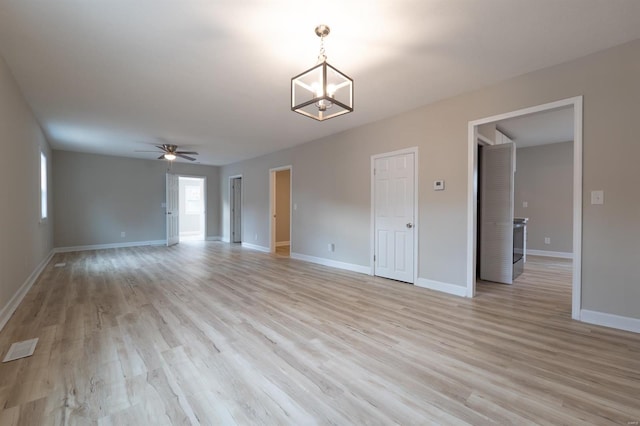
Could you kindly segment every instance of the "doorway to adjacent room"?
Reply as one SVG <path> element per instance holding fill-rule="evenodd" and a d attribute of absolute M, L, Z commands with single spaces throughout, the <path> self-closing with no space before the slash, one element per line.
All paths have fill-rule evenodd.
<path fill-rule="evenodd" d="M 291 208 L 292 166 L 286 166 L 270 170 L 270 183 L 271 207 L 270 212 L 271 216 L 270 227 L 270 252 L 285 256 L 290 256 L 291 250 Z"/>
<path fill-rule="evenodd" d="M 549 257 L 557 257 L 561 254 L 570 255 L 574 262 L 564 260 L 554 262 L 539 258 L 530 266 L 538 272 L 545 269 L 558 271 L 553 278 L 559 282 L 568 279 L 570 283 L 571 317 L 580 320 L 581 281 L 582 193 L 582 97 L 576 97 L 469 122 L 468 238 L 467 297 L 474 297 L 476 293 L 476 274 L 491 276 L 488 281 L 511 283 L 512 276 L 516 276 L 515 262 L 517 253 L 523 254 L 522 261 L 526 262 L 526 252 Z M 502 131 L 520 133 L 528 127 L 542 120 L 546 120 L 544 125 L 547 131 L 554 127 L 554 120 L 569 124 L 570 136 L 568 167 L 574 166 L 568 178 L 567 193 L 560 201 L 565 202 L 572 221 L 553 232 L 553 239 L 547 229 L 544 239 L 544 245 L 559 239 L 565 232 L 568 236 L 563 253 L 546 250 L 532 250 L 526 244 L 526 232 L 522 238 L 524 242 L 516 248 L 515 228 L 520 216 L 526 219 L 533 214 L 534 208 L 545 204 L 540 201 L 530 206 L 528 200 L 534 196 L 536 191 L 526 190 L 517 198 L 514 189 L 517 154 L 513 143 Z M 496 174 L 496 162 L 489 164 L 489 152 L 494 156 L 502 150 L 506 153 L 498 158 L 505 167 L 505 171 L 496 177 L 491 177 L 487 173 Z M 559 182 L 550 182 L 543 191 L 551 199 L 551 189 L 556 190 Z M 505 207 L 497 215 L 492 211 L 499 200 Z M 542 222 L 543 215 L 539 215 L 536 225 Z M 523 137 L 515 137 L 516 143 Z M 491 131 L 487 131 L 487 126 L 492 126 Z M 504 188 L 499 194 L 496 189 Z M 484 147 L 479 150 L 478 144 Z"/>
<path fill-rule="evenodd" d="M 180 241 L 200 241 L 205 240 L 206 232 L 206 182 L 204 177 L 179 176 L 179 237 Z"/>

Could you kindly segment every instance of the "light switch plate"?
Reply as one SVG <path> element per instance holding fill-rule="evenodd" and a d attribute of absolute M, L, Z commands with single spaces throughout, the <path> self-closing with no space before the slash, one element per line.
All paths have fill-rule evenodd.
<path fill-rule="evenodd" d="M 441 191 L 445 189 L 445 184 L 444 180 L 435 180 L 433 183 L 433 189 L 436 191 Z"/>
<path fill-rule="evenodd" d="M 602 190 L 593 190 L 595 191 L 591 191 L 591 204 L 594 205 L 603 205 L 604 203 L 604 191 Z"/>

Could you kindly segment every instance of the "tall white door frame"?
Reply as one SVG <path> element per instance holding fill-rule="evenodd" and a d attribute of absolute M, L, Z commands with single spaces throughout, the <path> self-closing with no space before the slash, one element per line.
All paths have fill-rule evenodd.
<path fill-rule="evenodd" d="M 235 179 L 240 179 L 243 183 L 243 174 L 229 176 L 229 223 L 230 226 L 229 231 L 229 242 L 233 243 L 236 242 L 242 242 L 242 235 L 237 236 L 238 240 L 234 242 L 234 231 L 237 227 L 236 226 L 234 213 L 235 197 L 233 190 L 233 184 Z M 241 188 L 240 197 L 239 204 L 241 213 L 240 214 L 240 229 L 242 234 L 242 212 L 243 208 L 244 191 Z"/>
<path fill-rule="evenodd" d="M 270 195 L 270 207 L 269 212 L 270 216 L 269 221 L 269 232 L 270 244 L 269 251 L 274 254 L 276 250 L 276 228 L 275 224 L 276 206 L 276 172 L 286 170 L 290 170 L 290 183 L 289 187 L 290 205 L 290 219 L 289 223 L 290 229 L 290 253 L 293 253 L 293 235 L 292 231 L 293 217 L 292 213 L 293 211 L 292 195 L 293 179 L 293 174 L 292 165 L 285 166 L 269 169 Z"/>
<path fill-rule="evenodd" d="M 375 207 L 375 192 L 376 188 L 375 181 L 375 166 L 376 160 L 381 158 L 412 153 L 414 154 L 414 211 L 413 228 L 414 232 L 413 257 L 413 282 L 414 286 L 418 282 L 419 236 L 419 209 L 418 205 L 419 183 L 419 164 L 418 147 L 412 147 L 395 151 L 373 155 L 371 157 L 370 181 L 371 193 L 371 208 L 370 231 L 370 260 L 371 264 L 370 271 L 370 275 L 375 275 L 375 263 L 374 259 L 376 248 Z"/>
<path fill-rule="evenodd" d="M 573 154 L 573 248 L 572 319 L 581 320 L 581 296 L 582 282 L 581 277 L 582 255 L 582 193 L 583 189 L 582 178 L 583 144 L 583 96 L 578 96 L 561 100 L 468 122 L 468 171 L 467 194 L 467 297 L 474 297 L 476 289 L 476 248 L 477 226 L 477 188 L 478 156 L 477 152 L 478 126 L 484 124 L 545 111 L 572 106 L 574 115 L 573 120 L 574 131 Z"/>

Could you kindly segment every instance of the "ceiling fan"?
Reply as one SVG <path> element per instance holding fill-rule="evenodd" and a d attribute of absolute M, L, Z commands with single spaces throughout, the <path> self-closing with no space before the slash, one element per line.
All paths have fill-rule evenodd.
<path fill-rule="evenodd" d="M 173 144 L 163 144 L 161 145 L 154 145 L 159 149 L 163 151 L 162 155 L 159 156 L 158 159 L 165 159 L 171 161 L 175 160 L 178 157 L 191 161 L 197 160 L 189 155 L 198 155 L 198 152 L 192 151 L 179 151 L 177 145 Z M 139 152 L 158 152 L 156 151 L 136 151 Z"/>

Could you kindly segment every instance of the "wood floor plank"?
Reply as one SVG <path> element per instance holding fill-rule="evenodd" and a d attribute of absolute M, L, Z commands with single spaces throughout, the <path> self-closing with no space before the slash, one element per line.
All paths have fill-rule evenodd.
<path fill-rule="evenodd" d="M 514 286 L 478 282 L 478 298 L 464 299 L 388 280 L 289 259 L 288 247 L 270 255 L 219 242 L 194 242 L 171 247 L 143 247 L 56 254 L 0 335 L 0 356 L 12 342 L 40 337 L 34 356 L 0 365 L 0 424 L 192 425 L 221 424 L 632 424 L 640 419 L 640 335 L 571 321 L 571 261 L 531 256 Z"/>

